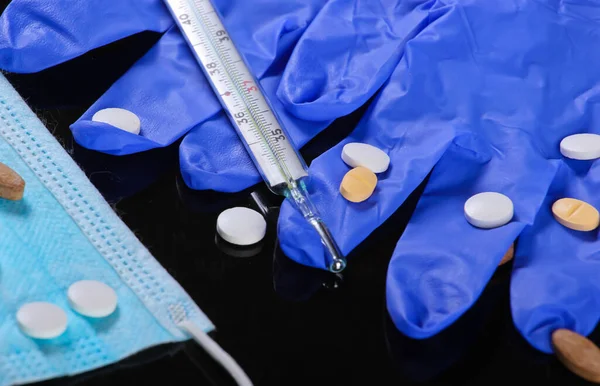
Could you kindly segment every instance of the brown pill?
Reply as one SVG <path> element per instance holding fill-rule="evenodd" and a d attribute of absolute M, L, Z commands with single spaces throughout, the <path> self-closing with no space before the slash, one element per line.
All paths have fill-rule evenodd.
<path fill-rule="evenodd" d="M 591 382 L 600 383 L 600 350 L 595 344 L 585 337 L 566 329 L 560 329 L 553 332 L 552 337 L 552 342 L 556 355 L 563 365 L 577 375 Z"/>
<path fill-rule="evenodd" d="M 583 201 L 571 198 L 564 198 L 556 201 L 552 207 L 552 211 L 556 220 L 565 227 L 575 230 L 582 231 L 590 231 L 595 229 L 598 227 L 600 220 L 600 216 L 598 210 L 589 204 Z"/>
<path fill-rule="evenodd" d="M 25 182 L 18 173 L 6 165 L 0 162 L 0 198 L 11 200 L 22 200 L 25 186 Z"/>
<path fill-rule="evenodd" d="M 340 192 L 344 198 L 345 198 L 349 201 L 357 203 L 364 201 L 372 195 L 377 184 L 377 177 L 372 171 L 364 167 L 359 166 L 349 171 L 344 177 L 340 186 Z"/>
<path fill-rule="evenodd" d="M 514 258 L 514 245 L 515 244 L 511 245 L 507 252 L 505 254 L 501 261 L 500 260 L 499 266 L 501 266 Z"/>

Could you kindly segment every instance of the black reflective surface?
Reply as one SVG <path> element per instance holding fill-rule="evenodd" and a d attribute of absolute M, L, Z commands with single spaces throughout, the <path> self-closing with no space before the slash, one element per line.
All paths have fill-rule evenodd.
<path fill-rule="evenodd" d="M 416 202 L 418 193 L 350 256 L 347 270 L 341 275 L 334 275 L 300 266 L 286 258 L 276 246 L 275 227 L 280 199 L 261 187 L 234 195 L 211 192 L 193 192 L 186 188 L 177 171 L 177 145 L 133 156 L 116 157 L 90 152 L 74 144 L 68 128 L 158 37 L 153 34 L 141 34 L 93 52 L 71 62 L 35 75 L 7 75 L 13 83 L 114 207 L 116 211 L 170 273 L 189 293 L 217 326 L 213 338 L 238 361 L 257 385 L 486 385 L 493 384 L 582 385 L 588 384 L 567 372 L 554 357 L 541 354 L 530 347 L 514 329 L 510 313 L 509 296 L 510 264 L 499 269 L 481 298 L 471 310 L 453 326 L 434 338 L 423 341 L 411 340 L 399 334 L 387 316 L 384 297 L 387 263 Z M 143 384 L 194 385 L 233 385 L 227 375 L 193 342 L 154 348 L 107 368 L 79 376 L 49 381 L 43 385 L 116 385 Z M 220 211 L 236 205 L 244 205 L 262 210 L 269 220 L 268 237 L 252 250 L 234 248 L 215 237 L 215 220 Z M 309 160 L 353 127 L 360 113 L 336 122 L 335 136 L 323 135 L 303 152 Z"/>

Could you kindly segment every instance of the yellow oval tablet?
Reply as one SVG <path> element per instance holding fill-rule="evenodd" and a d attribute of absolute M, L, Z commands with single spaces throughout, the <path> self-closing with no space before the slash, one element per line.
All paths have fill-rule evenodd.
<path fill-rule="evenodd" d="M 340 186 L 340 192 L 346 200 L 357 203 L 364 201 L 372 195 L 377 184 L 377 177 L 372 171 L 364 167 L 357 167 L 347 172 L 343 179 Z"/>
<path fill-rule="evenodd" d="M 558 329 L 552 333 L 552 344 L 555 352 L 558 358 L 566 367 L 579 376 L 591 382 L 600 383 L 600 350 L 595 344 L 585 337 L 566 329 Z"/>
<path fill-rule="evenodd" d="M 555 202 L 552 207 L 552 211 L 556 220 L 565 227 L 575 230 L 582 231 L 590 231 L 595 229 L 598 227 L 600 220 L 600 216 L 598 210 L 589 204 L 583 201 L 571 198 L 563 198 Z"/>

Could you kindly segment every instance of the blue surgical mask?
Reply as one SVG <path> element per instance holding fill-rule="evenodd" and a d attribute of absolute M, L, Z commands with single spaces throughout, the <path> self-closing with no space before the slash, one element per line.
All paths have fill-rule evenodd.
<path fill-rule="evenodd" d="M 24 198 L 20 201 L 0 200 L 0 386 L 19 384 L 80 373 L 107 365 L 154 345 L 184 340 L 190 338 L 181 326 L 201 334 L 214 328 L 211 322 L 174 279 L 168 274 L 117 216 L 78 167 L 33 113 L 4 77 L 0 74 L 0 161 L 19 173 L 26 183 Z M 50 340 L 31 339 L 20 330 L 16 320 L 16 312 L 23 304 L 35 301 L 50 302 L 62 308 L 68 315 L 68 326 L 65 334 Z M 118 293 L 118 308 L 111 316 L 101 319 L 91 319 L 74 312 L 68 303 L 66 293 L 69 286 L 80 280 L 98 280 L 111 286 Z"/>

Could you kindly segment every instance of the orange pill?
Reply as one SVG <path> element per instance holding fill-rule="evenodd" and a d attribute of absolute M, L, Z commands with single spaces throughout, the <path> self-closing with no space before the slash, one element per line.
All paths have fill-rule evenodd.
<path fill-rule="evenodd" d="M 571 198 L 564 198 L 556 201 L 552 207 L 552 211 L 556 220 L 565 227 L 575 230 L 582 231 L 590 231 L 596 229 L 600 222 L 600 215 L 597 209 L 583 201 Z"/>
<path fill-rule="evenodd" d="M 357 203 L 367 200 L 373 193 L 377 184 L 377 177 L 372 171 L 364 167 L 357 167 L 347 172 L 343 179 L 340 186 L 340 192 L 346 200 Z"/>
<path fill-rule="evenodd" d="M 581 377 L 591 382 L 600 383 L 600 350 L 595 344 L 585 337 L 566 329 L 558 329 L 552 333 L 552 344 L 555 352 L 559 360 L 571 371 Z"/>
<path fill-rule="evenodd" d="M 501 261 L 500 260 L 499 266 L 500 266 L 508 262 L 514 258 L 514 245 L 515 244 L 511 245 L 509 249 L 505 254 Z"/>

